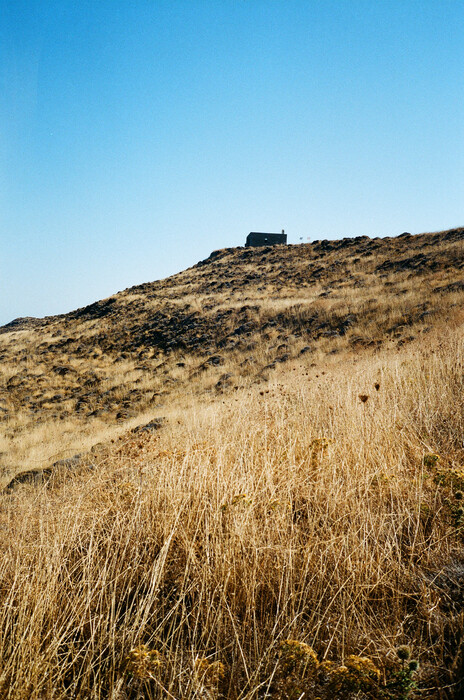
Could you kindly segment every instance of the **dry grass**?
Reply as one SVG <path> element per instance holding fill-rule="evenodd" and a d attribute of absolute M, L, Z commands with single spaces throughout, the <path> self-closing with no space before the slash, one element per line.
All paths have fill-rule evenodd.
<path fill-rule="evenodd" d="M 0 475 L 2 485 L 15 474 L 28 469 L 47 467 L 57 458 L 67 457 L 130 427 L 139 414 L 163 415 L 166 406 L 176 405 L 186 394 L 207 395 L 236 388 L 245 388 L 274 374 L 281 361 L 295 361 L 305 346 L 313 363 L 324 364 L 327 356 L 341 358 L 367 347 L 373 352 L 389 345 L 407 343 L 427 332 L 439 322 L 455 323 L 463 302 L 462 278 L 464 266 L 463 230 L 400 239 L 344 241 L 266 249 L 227 249 L 206 263 L 162 281 L 134 287 L 86 309 L 60 317 L 49 318 L 37 326 L 0 333 Z M 204 368 L 205 359 L 214 354 L 221 354 L 221 365 Z M 250 324 L 249 331 L 235 334 L 242 325 Z M 60 375 L 60 364 L 70 371 Z M 232 375 L 225 384 L 224 375 Z"/>
<path fill-rule="evenodd" d="M 95 468 L 46 487 L 23 486 L 1 496 L 0 625 L 0 694 L 6 698 L 177 698 L 293 698 L 279 683 L 278 644 L 289 638 L 310 644 L 320 659 L 342 662 L 351 654 L 369 655 L 383 672 L 391 666 L 398 644 L 410 644 L 422 663 L 421 684 L 432 689 L 426 697 L 452 697 L 452 690 L 436 690 L 453 684 L 462 665 L 462 612 L 446 600 L 445 581 L 463 567 L 462 536 L 452 508 L 456 479 L 450 475 L 464 464 L 464 348 L 462 326 L 397 350 L 348 357 L 316 368 L 308 358 L 283 367 L 272 381 L 213 399 L 184 398 L 183 410 L 173 408 L 166 428 L 158 436 L 126 434 L 95 461 Z M 304 697 L 315 697 L 315 686 L 308 682 Z M 429 453 L 441 455 L 439 462 L 425 461 Z M 319 697 L 336 697 L 323 685 Z"/>
<path fill-rule="evenodd" d="M 52 469 L 49 482 L 17 484 L 0 496 L 0 698 L 43 700 L 73 698 L 124 700 L 143 698 L 265 700 L 408 698 L 413 693 L 384 687 L 401 669 L 394 650 L 408 643 L 422 663 L 417 678 L 423 698 L 462 698 L 464 608 L 463 512 L 459 495 L 464 489 L 463 229 L 402 239 L 342 241 L 275 249 L 224 250 L 207 262 L 164 281 L 138 286 L 77 312 L 0 334 L 0 487 L 16 475 L 83 451 L 82 461 Z M 162 415 L 168 420 L 153 435 L 130 430 Z M 372 676 L 352 685 L 359 668 Z"/>

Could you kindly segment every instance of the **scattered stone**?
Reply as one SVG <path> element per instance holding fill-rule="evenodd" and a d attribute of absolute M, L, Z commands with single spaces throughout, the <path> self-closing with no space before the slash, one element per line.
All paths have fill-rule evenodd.
<path fill-rule="evenodd" d="M 81 465 L 82 460 L 82 456 L 80 453 L 68 458 L 67 458 L 56 461 L 52 464 L 52 469 L 61 468 L 71 469 Z"/>
<path fill-rule="evenodd" d="M 50 370 L 59 376 L 65 376 L 70 373 L 76 373 L 75 369 L 69 366 L 63 365 L 59 365 L 52 367 Z"/>
<path fill-rule="evenodd" d="M 166 420 L 167 419 L 163 417 L 159 417 L 154 419 L 145 425 L 141 425 L 137 426 L 130 431 L 135 434 L 144 432 L 149 433 L 153 433 L 162 428 Z"/>
<path fill-rule="evenodd" d="M 220 355 L 213 355 L 207 359 L 204 364 L 207 365 L 211 365 L 216 366 L 223 365 L 225 361 L 224 357 Z"/>
<path fill-rule="evenodd" d="M 231 385 L 231 381 L 230 381 L 233 375 L 229 373 L 224 373 L 226 374 L 223 374 L 215 385 L 216 390 L 220 391 L 223 390 Z"/>
<path fill-rule="evenodd" d="M 290 358 L 290 354 L 288 353 L 284 353 L 284 354 L 278 357 L 275 361 L 281 363 L 283 363 L 289 360 Z"/>
<path fill-rule="evenodd" d="M 104 443 L 100 442 L 98 443 L 96 443 L 91 447 L 90 452 L 93 454 L 106 450 L 106 447 Z"/>
<path fill-rule="evenodd" d="M 19 317 L 8 323 L 0 327 L 0 333 L 3 333 L 20 330 L 24 330 L 37 327 L 43 325 L 46 319 L 41 319 L 33 317 Z"/>
<path fill-rule="evenodd" d="M 458 281 L 441 287 L 434 288 L 433 291 L 435 293 L 439 293 L 443 294 L 448 293 L 464 291 L 464 281 Z"/>
<path fill-rule="evenodd" d="M 45 469 L 36 469 L 24 471 L 17 474 L 15 476 L 8 484 L 3 491 L 11 491 L 16 487 L 25 484 L 27 484 L 35 486 L 41 484 L 46 483 L 50 480 L 52 471 L 49 467 Z"/>

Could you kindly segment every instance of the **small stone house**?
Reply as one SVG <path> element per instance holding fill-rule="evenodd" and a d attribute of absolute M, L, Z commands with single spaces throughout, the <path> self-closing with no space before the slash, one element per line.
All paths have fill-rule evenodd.
<path fill-rule="evenodd" d="M 269 246 L 270 245 L 287 244 L 287 236 L 283 229 L 280 234 L 278 233 L 272 233 L 250 232 L 247 237 L 245 247 Z"/>

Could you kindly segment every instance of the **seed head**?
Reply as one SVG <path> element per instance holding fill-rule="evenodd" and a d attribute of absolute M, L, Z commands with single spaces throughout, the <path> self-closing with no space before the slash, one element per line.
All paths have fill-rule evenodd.
<path fill-rule="evenodd" d="M 400 660 L 404 661 L 409 659 L 411 655 L 411 653 L 410 648 L 406 645 L 402 645 L 397 648 L 397 655 Z"/>
<path fill-rule="evenodd" d="M 425 454 L 423 458 L 423 465 L 426 467 L 434 467 L 440 459 L 439 455 L 435 454 Z"/>

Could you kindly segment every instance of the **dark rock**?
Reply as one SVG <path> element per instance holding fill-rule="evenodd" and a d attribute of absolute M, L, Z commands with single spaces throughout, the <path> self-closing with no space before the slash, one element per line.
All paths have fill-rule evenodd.
<path fill-rule="evenodd" d="M 91 447 L 90 452 L 93 454 L 95 454 L 103 452 L 107 449 L 106 445 L 100 442 L 95 444 Z"/>
<path fill-rule="evenodd" d="M 263 371 L 269 369 L 275 369 L 276 365 L 276 361 L 274 361 L 263 367 Z"/>
<path fill-rule="evenodd" d="M 216 366 L 223 365 L 225 361 L 223 357 L 220 355 L 213 355 L 206 360 L 204 364 L 207 365 L 211 365 Z"/>
<path fill-rule="evenodd" d="M 221 391 L 231 385 L 231 381 L 230 381 L 233 375 L 229 373 L 226 373 L 221 376 L 219 380 L 215 385 L 216 390 Z"/>
<path fill-rule="evenodd" d="M 7 491 L 11 491 L 17 486 L 24 484 L 37 485 L 45 483 L 49 481 L 51 477 L 52 471 L 49 467 L 45 469 L 35 469 L 22 472 L 16 475 L 7 485 L 4 490 Z"/>
<path fill-rule="evenodd" d="M 253 324 L 249 322 L 242 324 L 236 328 L 233 332 L 234 335 L 241 335 L 246 333 L 250 333 L 253 329 Z"/>
<path fill-rule="evenodd" d="M 288 353 L 286 353 L 280 356 L 281 357 L 276 358 L 276 362 L 283 363 L 289 360 L 290 358 L 290 354 Z"/>
<path fill-rule="evenodd" d="M 43 325 L 46 319 L 41 319 L 33 317 L 19 317 L 4 325 L 0 327 L 0 333 L 4 333 L 12 331 L 29 329 L 37 327 Z"/>
<path fill-rule="evenodd" d="M 383 271 L 406 270 L 415 270 L 419 271 L 422 269 L 432 269 L 436 263 L 431 264 L 430 257 L 422 253 L 419 253 L 408 258 L 398 260 L 392 259 L 385 260 L 384 262 L 377 266 L 376 271 L 379 272 Z"/>
<path fill-rule="evenodd" d="M 130 431 L 135 434 L 140 433 L 146 432 L 148 433 L 152 433 L 162 428 L 166 420 L 164 417 L 160 417 L 154 419 L 145 425 L 141 425 L 137 426 Z"/>
<path fill-rule="evenodd" d="M 112 298 L 105 301 L 98 301 L 72 312 L 68 316 L 71 318 L 83 320 L 89 320 L 102 318 L 112 313 L 116 303 L 115 299 Z"/>
<path fill-rule="evenodd" d="M 79 453 L 69 458 L 63 459 L 57 461 L 52 464 L 52 468 L 56 469 L 57 468 L 62 468 L 71 469 L 76 467 L 80 465 L 82 460 L 82 455 Z"/>
<path fill-rule="evenodd" d="M 6 385 L 8 389 L 13 389 L 18 387 L 24 384 L 28 376 L 20 373 L 14 375 L 8 380 Z"/>
<path fill-rule="evenodd" d="M 455 292 L 464 291 L 464 281 L 458 281 L 445 286 L 435 288 L 433 291 L 435 293 L 440 293 L 442 294 Z"/>
<path fill-rule="evenodd" d="M 63 365 L 58 365 L 51 368 L 51 371 L 60 376 L 65 376 L 70 373 L 76 373 L 75 369 L 71 367 Z"/>
<path fill-rule="evenodd" d="M 446 232 L 443 237 L 446 240 L 459 240 L 464 238 L 464 228 L 461 228 L 457 229 L 452 229 Z"/>

